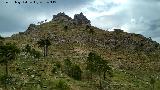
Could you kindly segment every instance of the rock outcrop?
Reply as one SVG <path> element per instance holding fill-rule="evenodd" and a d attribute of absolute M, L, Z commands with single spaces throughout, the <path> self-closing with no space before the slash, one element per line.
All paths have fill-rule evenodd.
<path fill-rule="evenodd" d="M 52 21 L 70 21 L 72 18 L 67 15 L 63 12 L 62 14 L 61 12 L 56 15 L 53 15 L 53 17 Z"/>
<path fill-rule="evenodd" d="M 82 25 L 86 25 L 91 26 L 91 24 L 90 20 L 87 19 L 86 16 L 84 16 L 82 12 L 80 14 L 76 14 L 74 15 L 74 19 L 73 19 L 67 15 L 63 12 L 62 14 L 61 12 L 56 15 L 53 15 L 53 17 L 52 21 L 62 22 L 68 25 L 74 24 L 75 25 L 81 26 Z"/>
<path fill-rule="evenodd" d="M 84 16 L 82 12 L 79 14 L 75 14 L 74 16 L 74 20 L 72 21 L 74 21 L 76 25 L 89 25 L 90 27 L 91 23 L 90 20 L 87 19 L 86 16 Z"/>
<path fill-rule="evenodd" d="M 28 28 L 25 32 L 25 34 L 28 34 L 35 31 L 36 29 L 36 25 L 34 24 L 30 24 Z"/>

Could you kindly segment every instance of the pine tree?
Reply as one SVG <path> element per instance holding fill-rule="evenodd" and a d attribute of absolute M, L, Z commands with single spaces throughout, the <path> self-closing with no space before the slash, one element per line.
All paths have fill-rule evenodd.
<path fill-rule="evenodd" d="M 15 60 L 16 58 L 16 56 L 20 51 L 16 45 L 14 44 L 6 43 L 8 44 L 0 46 L 0 57 L 2 57 L 2 61 L 1 62 L 5 64 L 6 68 L 6 78 L 5 82 L 6 80 L 5 84 L 5 88 L 7 89 L 7 85 L 8 71 L 8 62 L 12 61 L 10 60 Z"/>
<path fill-rule="evenodd" d="M 50 40 L 48 39 L 41 39 L 36 43 L 40 46 L 38 47 L 43 47 L 44 49 L 44 57 L 48 56 L 48 48 L 51 44 Z"/>
<path fill-rule="evenodd" d="M 103 75 L 104 81 L 106 77 L 106 72 L 108 72 L 111 77 L 112 73 L 112 70 L 110 66 L 109 66 L 107 61 L 102 59 L 101 56 L 98 55 L 98 54 L 91 52 L 90 52 L 88 56 L 86 64 L 87 64 L 87 65 L 86 69 L 90 71 L 91 73 L 91 77 L 92 79 L 92 74 L 96 74 L 100 77 L 99 84 L 101 88 L 103 86 L 101 84 L 103 83 L 101 81 L 103 80 L 101 79 L 102 77 L 101 77 L 103 72 Z"/>

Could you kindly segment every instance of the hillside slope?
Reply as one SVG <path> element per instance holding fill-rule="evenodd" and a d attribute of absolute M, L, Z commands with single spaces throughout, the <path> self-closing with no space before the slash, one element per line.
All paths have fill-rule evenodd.
<path fill-rule="evenodd" d="M 53 16 L 53 18 L 51 21 L 39 24 L 40 25 L 31 24 L 25 32 L 21 32 L 18 34 L 13 35 L 9 38 L 6 38 L 5 42 L 9 42 L 16 43 L 16 45 L 22 49 L 25 45 L 29 44 L 33 48 L 42 53 L 44 53 L 42 49 L 38 47 L 37 43 L 40 39 L 47 38 L 51 41 L 51 46 L 49 46 L 48 56 L 44 58 L 42 57 L 38 60 L 30 56 L 26 56 L 20 55 L 10 66 L 10 74 L 15 77 L 17 84 L 9 86 L 13 89 L 19 90 L 20 89 L 27 90 L 34 87 L 34 90 L 57 90 L 52 88 L 55 87 L 57 80 L 61 80 L 61 79 L 66 81 L 71 90 L 97 90 L 97 82 L 95 80 L 97 80 L 97 75 L 94 76 L 92 80 L 88 82 L 85 78 L 86 71 L 85 70 L 87 57 L 90 52 L 95 52 L 103 58 L 103 59 L 108 61 L 113 70 L 113 77 L 111 77 L 107 80 L 103 82 L 105 88 L 102 89 L 107 90 L 108 88 L 111 90 L 152 90 L 153 86 L 150 82 L 152 77 L 157 81 L 154 83 L 154 90 L 159 90 L 160 79 L 160 47 L 159 43 L 155 42 L 151 38 L 147 38 L 139 34 L 129 33 L 123 31 L 119 29 L 115 29 L 115 31 L 106 31 L 93 26 L 92 27 L 90 21 L 81 13 L 75 15 L 73 19 L 63 13 L 58 14 Z M 70 59 L 72 63 L 79 65 L 83 72 L 82 77 L 83 77 L 81 81 L 74 80 L 61 71 L 56 74 L 51 73 L 54 64 L 57 62 L 61 63 L 63 67 L 64 59 Z M 43 84 L 43 88 L 35 83 L 39 80 L 41 80 Z M 0 70 L 4 74 L 4 64 Z"/>

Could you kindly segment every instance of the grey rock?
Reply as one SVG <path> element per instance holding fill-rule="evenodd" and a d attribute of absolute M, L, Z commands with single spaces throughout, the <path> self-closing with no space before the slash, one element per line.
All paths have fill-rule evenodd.
<path fill-rule="evenodd" d="M 74 17 L 73 21 L 74 21 L 76 25 L 89 25 L 90 27 L 91 23 L 90 20 L 87 19 L 86 16 L 84 16 L 82 12 L 79 14 L 75 14 Z"/>
<path fill-rule="evenodd" d="M 56 15 L 53 15 L 53 17 L 52 21 L 68 21 L 72 19 L 72 18 L 67 15 L 63 12 L 62 14 L 61 12 Z"/>

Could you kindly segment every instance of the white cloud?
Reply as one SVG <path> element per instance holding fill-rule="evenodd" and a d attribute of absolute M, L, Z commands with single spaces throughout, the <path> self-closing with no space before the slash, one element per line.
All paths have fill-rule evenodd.
<path fill-rule="evenodd" d="M 159 37 L 160 37 L 160 22 L 155 23 L 152 21 L 156 20 L 160 20 L 159 11 L 160 13 L 160 1 L 158 0 L 96 0 L 90 4 L 82 9 L 85 13 L 88 18 L 91 19 L 92 23 L 92 25 L 105 29 L 112 28 L 119 28 L 123 29 L 128 32 L 142 34 L 146 36 L 147 37 L 152 37 L 154 40 L 160 40 L 156 38 Z"/>
<path fill-rule="evenodd" d="M 120 4 L 124 4 L 128 2 L 128 0 L 113 0 L 114 3 Z"/>

